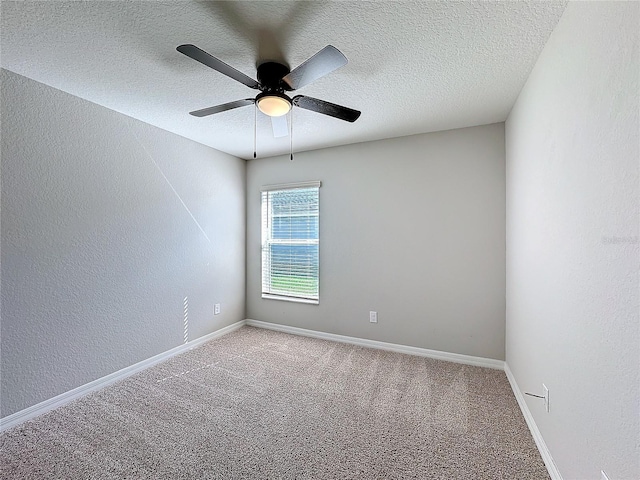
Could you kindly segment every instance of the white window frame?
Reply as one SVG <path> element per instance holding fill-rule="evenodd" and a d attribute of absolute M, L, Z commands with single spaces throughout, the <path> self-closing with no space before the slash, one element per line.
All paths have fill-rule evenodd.
<path fill-rule="evenodd" d="M 270 238 L 270 230 L 272 217 L 269 217 L 267 210 L 268 206 L 263 201 L 263 194 L 266 192 L 273 192 L 287 190 L 317 188 L 319 201 L 321 181 L 304 182 L 263 186 L 261 189 L 261 290 L 263 299 L 278 300 L 316 305 L 319 304 L 320 288 L 319 281 L 320 283 L 320 260 L 319 256 L 320 246 L 319 223 L 318 226 L 318 239 L 279 240 Z M 268 292 L 265 292 L 265 276 L 270 269 L 265 267 L 266 251 L 269 251 L 269 245 L 278 244 L 278 243 L 288 245 L 318 245 L 317 290 L 317 298 L 309 298 L 293 295 L 285 295 Z M 318 223 L 320 217 L 319 206 L 318 204 Z M 265 220 L 268 216 L 268 221 Z"/>

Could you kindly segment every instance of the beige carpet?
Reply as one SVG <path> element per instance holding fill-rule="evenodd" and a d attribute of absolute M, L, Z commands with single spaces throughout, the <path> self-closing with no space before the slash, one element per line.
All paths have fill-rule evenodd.
<path fill-rule="evenodd" d="M 199 479 L 484 479 L 533 480 L 549 478 L 503 372 L 285 334 L 248 327 L 243 328 L 8 431 L 0 436 L 0 478 L 14 479 Z"/>

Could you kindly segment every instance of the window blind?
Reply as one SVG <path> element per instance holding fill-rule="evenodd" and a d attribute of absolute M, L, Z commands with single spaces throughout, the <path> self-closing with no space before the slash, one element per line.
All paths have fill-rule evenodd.
<path fill-rule="evenodd" d="M 318 303 L 319 297 L 319 190 L 320 182 L 308 182 L 303 184 L 292 184 L 263 187 L 262 196 L 262 295 L 266 298 L 277 298 L 308 301 L 312 303 Z"/>

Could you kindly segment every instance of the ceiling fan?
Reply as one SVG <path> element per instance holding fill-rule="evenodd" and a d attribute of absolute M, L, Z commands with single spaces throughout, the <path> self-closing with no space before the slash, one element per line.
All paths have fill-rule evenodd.
<path fill-rule="evenodd" d="M 328 45 L 291 71 L 285 64 L 268 61 L 257 66 L 257 81 L 195 46 L 190 44 L 177 46 L 177 51 L 249 87 L 261 91 L 255 98 L 247 98 L 190 112 L 193 116 L 202 117 L 241 107 L 255 104 L 261 112 L 271 117 L 275 137 L 288 136 L 286 115 L 294 106 L 350 122 L 356 121 L 362 112 L 308 96 L 298 95 L 291 98 L 284 92 L 299 89 L 345 65 L 347 61 L 346 57 L 335 47 Z"/>

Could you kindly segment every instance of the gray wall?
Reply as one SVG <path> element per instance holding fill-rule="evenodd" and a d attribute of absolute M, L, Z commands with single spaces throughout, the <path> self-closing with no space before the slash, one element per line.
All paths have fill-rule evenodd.
<path fill-rule="evenodd" d="M 613 479 L 640 479 L 640 397 L 639 206 L 639 47 L 640 3 L 595 2 L 591 3 L 570 3 L 540 58 L 506 123 L 507 183 L 507 361 L 522 391 L 540 392 L 543 381 L 550 389 L 551 409 L 548 414 L 539 400 L 527 398 L 529 408 L 564 479 L 599 479 L 602 469 Z"/>
<path fill-rule="evenodd" d="M 1 277 L 2 287 L 1 416 L 8 415 L 183 343 L 183 298 L 189 297 L 189 336 L 191 340 L 244 318 L 245 270 L 245 162 L 4 70 L 2 74 L 2 145 Z M 222 303 L 222 314 L 213 317 L 213 303 Z"/>
<path fill-rule="evenodd" d="M 486 126 L 365 143 L 296 154 L 295 162 L 279 157 L 249 161 L 247 174 L 247 318 L 333 333 L 496 359 L 504 359 L 505 285 L 505 178 L 504 124 Z M 320 304 L 316 306 L 261 299 L 260 230 L 260 186 L 267 184 L 294 182 L 321 179 L 320 200 Z M 378 324 L 369 324 L 369 310 L 378 311 Z"/>

